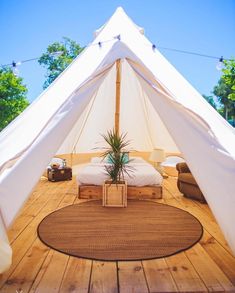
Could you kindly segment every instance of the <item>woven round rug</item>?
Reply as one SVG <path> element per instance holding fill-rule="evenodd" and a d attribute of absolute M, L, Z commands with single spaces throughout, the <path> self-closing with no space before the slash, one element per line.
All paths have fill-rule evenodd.
<path fill-rule="evenodd" d="M 189 213 L 180 209 L 167 205 L 154 202 L 141 200 L 142 201 L 128 201 L 128 208 L 119 208 L 103 207 L 101 201 L 91 201 L 65 207 L 50 214 L 44 218 L 38 227 L 38 235 L 42 242 L 48 246 L 54 249 L 67 254 L 83 258 L 106 261 L 129 260 L 138 260 L 151 259 L 169 256 L 189 248 L 199 241 L 203 232 L 202 226 L 198 220 Z"/>

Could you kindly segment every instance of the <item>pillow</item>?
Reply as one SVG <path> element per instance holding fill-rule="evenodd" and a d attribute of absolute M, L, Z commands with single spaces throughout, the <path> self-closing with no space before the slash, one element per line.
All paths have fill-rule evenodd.
<path fill-rule="evenodd" d="M 123 161 L 126 165 L 129 161 L 129 152 L 125 152 L 124 154 L 123 152 Z"/>
<path fill-rule="evenodd" d="M 122 152 L 122 159 L 125 164 L 129 163 L 129 154 L 128 152 L 124 152 L 123 154 Z M 113 162 L 113 159 L 111 154 L 110 154 L 105 158 L 105 162 L 109 163 L 110 164 L 114 163 Z"/>
<path fill-rule="evenodd" d="M 170 176 L 177 177 L 178 175 L 178 171 L 176 169 L 176 164 L 181 162 L 185 162 L 186 161 L 182 158 L 177 156 L 168 156 L 165 161 L 161 163 L 161 165 L 163 168 L 165 173 Z"/>
<path fill-rule="evenodd" d="M 57 166 L 57 168 L 62 168 L 64 165 L 64 159 L 59 158 L 55 157 L 53 158 L 52 158 L 51 162 L 49 164 L 48 168 L 51 168 L 53 166 Z"/>
<path fill-rule="evenodd" d="M 105 158 L 105 162 L 109 163 L 110 164 L 114 163 L 113 162 L 112 157 L 110 154 Z"/>
<path fill-rule="evenodd" d="M 185 162 L 185 161 L 182 157 L 174 156 L 168 156 L 165 161 L 161 163 L 161 166 L 168 166 L 175 167 L 177 163 Z"/>

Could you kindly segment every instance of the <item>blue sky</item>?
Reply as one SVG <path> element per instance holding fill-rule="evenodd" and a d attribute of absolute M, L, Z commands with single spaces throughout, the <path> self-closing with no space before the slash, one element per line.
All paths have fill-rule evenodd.
<path fill-rule="evenodd" d="M 69 37 L 76 41 L 83 46 L 92 41 L 94 31 L 108 20 L 118 6 L 122 6 L 126 12 L 133 20 L 137 24 L 144 27 L 146 36 L 157 46 L 195 52 L 219 57 L 222 55 L 226 58 L 235 57 L 235 0 L 147 0 L 143 1 L 129 0 L 109 0 L 92 1 L 68 0 L 42 0 L 38 1 L 26 0 L 0 0 L 0 38 L 1 42 L 0 51 L 0 64 L 4 65 L 15 61 L 19 61 L 41 56 L 49 44 L 62 40 L 63 35 Z M 217 61 L 213 59 L 178 53 L 161 49 L 160 51 L 193 86 L 202 94 L 209 95 L 222 73 L 215 69 Z M 28 97 L 31 102 L 41 93 L 44 80 L 45 70 L 35 61 L 22 64 L 19 68 L 20 74 L 29 89 Z"/>

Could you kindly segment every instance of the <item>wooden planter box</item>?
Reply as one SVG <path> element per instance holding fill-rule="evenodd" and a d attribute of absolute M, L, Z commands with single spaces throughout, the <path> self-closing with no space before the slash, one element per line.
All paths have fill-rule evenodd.
<path fill-rule="evenodd" d="M 127 185 L 126 181 L 122 181 L 122 182 L 117 184 L 113 184 L 110 182 L 106 181 L 103 185 L 103 206 L 110 207 L 126 207 L 127 205 Z"/>

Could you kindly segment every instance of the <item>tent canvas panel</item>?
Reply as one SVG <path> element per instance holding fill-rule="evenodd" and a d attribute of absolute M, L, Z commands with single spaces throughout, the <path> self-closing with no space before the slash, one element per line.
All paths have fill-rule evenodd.
<path fill-rule="evenodd" d="M 194 117 L 190 111 L 184 111 L 181 105 L 175 102 L 163 95 L 156 95 L 154 89 L 150 87 L 142 78 L 139 79 L 146 91 L 154 107 L 157 108 L 163 121 L 164 121 L 193 173 L 212 211 L 225 234 L 227 240 L 233 249 L 235 244 L 234 233 L 234 227 L 230 223 L 235 222 L 234 209 L 235 199 L 233 195 L 235 188 L 234 176 L 235 172 L 235 162 L 224 150 L 213 135 L 201 124 Z"/>
<path fill-rule="evenodd" d="M 161 120 L 149 101 L 139 82 L 136 78 L 135 73 L 124 58 L 121 62 L 122 71 L 121 88 L 120 115 L 120 129 L 122 133 L 127 133 L 127 137 L 130 141 L 130 147 L 134 150 L 145 152 L 150 152 L 156 145 L 165 149 L 166 152 L 179 152 L 169 133 Z M 86 110 L 86 115 L 82 115 L 69 134 L 60 148 L 58 154 L 70 153 L 97 152 L 102 150 L 103 144 L 101 134 L 107 133 L 107 130 L 114 128 L 115 106 L 115 93 L 116 69 L 114 65 L 106 77 L 92 100 Z M 133 110 L 135 113 L 133 116 Z"/>
<path fill-rule="evenodd" d="M 59 154 L 72 153 L 81 153 L 96 152 L 95 147 L 97 147 L 97 143 L 101 141 L 101 137 L 100 134 L 105 132 L 109 129 L 114 127 L 115 90 L 113 92 L 113 87 L 114 83 L 116 70 L 115 69 L 115 64 L 114 64 L 95 93 L 87 107 L 73 127 L 64 141 L 57 153 Z M 95 128 L 94 125 L 94 120 L 95 122 Z"/>

